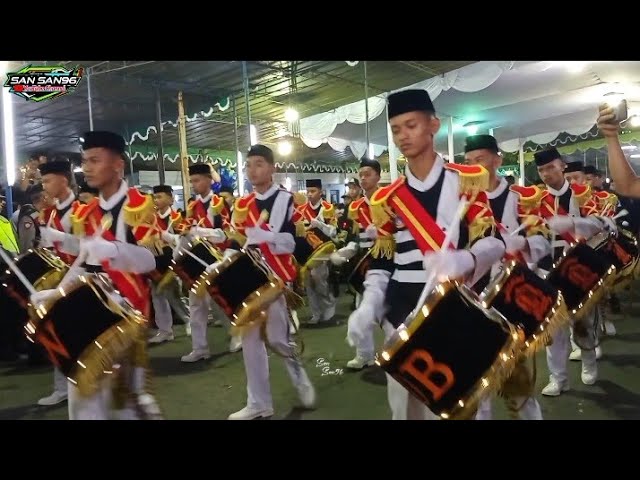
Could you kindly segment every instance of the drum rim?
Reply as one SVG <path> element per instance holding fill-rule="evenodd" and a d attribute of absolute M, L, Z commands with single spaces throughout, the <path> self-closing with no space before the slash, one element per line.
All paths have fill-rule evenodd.
<path fill-rule="evenodd" d="M 65 291 L 56 290 L 58 293 L 55 299 L 47 301 L 45 305 L 46 314 L 42 315 L 31 307 L 29 312 L 35 316 L 28 321 L 28 336 L 35 338 L 38 328 L 44 326 L 51 310 L 57 301 L 83 286 L 88 286 L 98 298 L 103 305 L 117 315 L 122 316 L 121 320 L 104 331 L 91 343 L 85 347 L 76 360 L 76 364 L 67 379 L 76 386 L 82 395 L 86 396 L 95 393 L 99 386 L 99 380 L 105 375 L 113 373 L 111 369 L 116 361 L 122 358 L 135 342 L 142 338 L 147 325 L 147 319 L 138 311 L 134 309 L 123 296 L 121 304 L 115 301 L 105 287 L 109 285 L 108 280 L 98 275 L 83 275 Z M 98 290 L 107 296 L 107 302 L 99 295 Z"/>
<path fill-rule="evenodd" d="M 279 277 L 272 272 L 270 268 L 267 268 L 266 274 L 269 283 L 263 285 L 259 288 L 248 295 L 243 301 L 244 305 L 240 308 L 234 311 L 233 317 L 229 319 L 233 327 L 240 328 L 258 326 L 266 320 L 266 316 L 260 313 L 278 299 L 279 296 L 284 293 L 285 284 Z M 243 248 L 237 253 L 222 260 L 216 271 L 208 272 L 200 283 L 206 293 L 207 288 L 210 283 L 214 282 L 216 278 L 229 268 L 237 261 L 244 256 L 248 257 L 254 264 L 257 264 L 256 259 Z M 261 265 L 257 268 L 263 268 Z"/>
<path fill-rule="evenodd" d="M 614 265 L 610 265 L 604 276 L 587 295 L 587 299 L 582 301 L 576 309 L 570 310 L 567 304 L 567 309 L 571 317 L 575 320 L 582 320 L 600 301 L 606 292 L 607 292 L 614 286 L 618 271 Z M 565 250 L 560 258 L 553 262 L 551 269 L 547 274 L 542 277 L 546 280 L 568 257 L 571 252 L 581 245 L 588 247 L 600 258 L 596 250 L 585 242 L 579 242 L 570 244 L 569 248 Z"/>
<path fill-rule="evenodd" d="M 298 263 L 300 281 L 304 283 L 306 276 L 307 272 L 311 269 L 315 268 L 317 265 L 310 266 L 314 263 L 319 263 L 328 260 L 317 260 L 317 257 L 329 255 L 336 251 L 336 246 L 333 241 L 329 241 L 322 244 L 311 254 L 307 260 L 304 265 L 300 265 L 296 259 L 296 263 Z"/>
<path fill-rule="evenodd" d="M 514 325 L 510 324 L 498 311 L 492 308 L 487 309 L 482 306 L 475 293 L 465 285 L 455 281 L 450 280 L 438 284 L 427 297 L 425 305 L 429 304 L 427 316 L 425 316 L 422 308 L 407 328 L 409 330 L 413 325 L 417 325 L 410 334 L 411 336 L 426 320 L 430 313 L 447 293 L 455 289 L 468 300 L 480 307 L 487 318 L 500 324 L 507 334 L 505 343 L 501 348 L 493 362 L 478 381 L 471 386 L 465 399 L 459 398 L 452 411 L 432 412 L 444 419 L 464 419 L 473 414 L 479 401 L 486 395 L 498 392 L 506 380 L 510 377 L 517 363 L 522 346 L 522 339 Z M 385 342 L 382 353 L 376 355 L 376 364 L 384 369 L 384 365 L 389 363 L 405 341 L 398 337 L 398 340 Z M 385 360 L 383 356 L 384 351 L 389 354 L 389 360 Z M 392 343 L 394 348 L 392 352 L 386 345 Z"/>
<path fill-rule="evenodd" d="M 547 339 L 553 336 L 556 331 L 570 322 L 567 306 L 561 291 L 557 289 L 557 295 L 555 303 L 545 317 L 544 321 L 540 325 L 541 330 L 537 337 L 534 333 L 533 341 L 529 341 L 522 330 L 519 325 L 513 324 L 522 338 L 524 346 L 523 356 L 529 356 L 538 352 L 541 348 L 545 346 Z M 516 260 L 512 259 L 503 263 L 503 269 L 485 288 L 478 296 L 484 308 L 494 308 L 499 311 L 498 307 L 493 307 L 494 300 L 503 288 L 512 273 L 511 269 L 522 264 Z M 536 271 L 531 270 L 534 275 Z"/>
<path fill-rule="evenodd" d="M 347 285 L 349 289 L 349 291 L 353 294 L 361 294 L 352 286 L 351 282 L 355 271 L 357 271 L 362 263 L 369 257 L 371 256 L 371 248 L 368 248 L 367 251 L 357 263 L 347 280 Z"/>

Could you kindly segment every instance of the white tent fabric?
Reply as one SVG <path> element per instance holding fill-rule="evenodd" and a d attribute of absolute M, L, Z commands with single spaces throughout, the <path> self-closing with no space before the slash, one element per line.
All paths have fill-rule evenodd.
<path fill-rule="evenodd" d="M 327 143 L 335 150 L 343 151 L 348 145 L 356 158 L 361 158 L 367 151 L 366 142 L 332 136 L 338 126 L 345 122 L 356 124 L 365 124 L 367 120 L 365 99 L 324 113 L 300 119 L 300 137 L 305 144 L 311 148 L 317 148 L 323 143 Z M 435 77 L 404 88 L 422 88 L 428 91 L 432 100 L 436 98 L 444 91 L 454 89 L 463 92 L 474 92 L 486 88 L 493 83 L 506 71 L 512 68 L 514 62 L 478 62 L 440 76 Z M 387 94 L 368 98 L 369 122 L 375 119 L 385 111 Z M 386 149 L 386 145 L 373 144 L 374 155 L 378 155 Z"/>

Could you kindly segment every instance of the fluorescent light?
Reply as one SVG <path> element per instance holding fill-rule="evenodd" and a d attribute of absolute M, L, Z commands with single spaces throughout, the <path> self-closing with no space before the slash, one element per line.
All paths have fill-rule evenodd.
<path fill-rule="evenodd" d="M 374 151 L 374 144 L 370 142 L 368 152 L 369 159 L 373 160 L 375 158 Z"/>
<path fill-rule="evenodd" d="M 285 156 L 289 155 L 292 151 L 292 146 L 290 142 L 286 141 L 283 141 L 278 144 L 278 153 L 281 155 Z"/>
<path fill-rule="evenodd" d="M 640 125 L 640 116 L 636 115 L 633 115 L 630 119 L 630 125 L 633 127 L 639 127 Z"/>
<path fill-rule="evenodd" d="M 637 147 L 633 145 L 625 145 L 621 147 L 624 150 L 635 150 Z"/>
<path fill-rule="evenodd" d="M 469 125 L 471 126 L 466 127 L 467 133 L 470 135 L 474 135 L 476 134 L 478 130 L 478 126 L 474 125 Z"/>
<path fill-rule="evenodd" d="M 251 146 L 255 145 L 258 143 L 257 130 L 255 126 L 256 125 L 251 124 L 250 127 L 250 138 Z"/>
<path fill-rule="evenodd" d="M 634 155 L 630 155 L 630 158 L 640 158 L 640 154 L 632 154 Z"/>
<path fill-rule="evenodd" d="M 574 73 L 578 73 L 582 71 L 583 71 L 586 66 L 587 62 L 577 61 L 568 61 L 570 62 L 566 62 L 566 67 L 569 72 Z"/>
<path fill-rule="evenodd" d="M 6 176 L 8 185 L 11 186 L 15 183 L 16 177 L 15 143 L 14 131 L 13 114 L 12 95 L 8 88 L 2 87 L 2 101 L 3 129 L 4 147 Z M 0 76 L 4 77 L 8 70 L 8 61 L 0 61 Z"/>
<path fill-rule="evenodd" d="M 286 122 L 294 122 L 299 119 L 299 114 L 296 110 L 292 108 L 288 108 L 285 112 L 284 114 Z"/>
<path fill-rule="evenodd" d="M 287 191 L 291 191 L 292 186 L 292 182 L 290 177 L 287 176 L 285 179 L 285 187 Z"/>
<path fill-rule="evenodd" d="M 244 196 L 244 169 L 242 157 L 242 154 L 239 150 L 237 153 L 237 161 L 238 183 L 239 196 Z M 250 126 L 253 127 L 253 125 Z"/>

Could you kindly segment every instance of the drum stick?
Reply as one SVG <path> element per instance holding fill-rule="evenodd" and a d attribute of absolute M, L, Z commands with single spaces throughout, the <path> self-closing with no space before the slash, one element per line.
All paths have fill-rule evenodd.
<path fill-rule="evenodd" d="M 449 229 L 442 244 L 441 250 L 436 254 L 441 255 L 447 248 L 452 239 L 454 232 L 457 232 L 460 223 L 460 219 L 466 207 L 467 201 L 466 194 L 461 199 Z M 431 290 L 433 289 L 436 278 L 436 272 L 432 272 L 428 278 L 424 288 L 414 310 L 410 314 L 407 320 L 413 319 L 416 315 L 426 300 L 426 298 Z"/>
<path fill-rule="evenodd" d="M 629 214 L 629 212 L 625 209 L 624 209 L 619 212 L 619 213 L 612 217 L 613 220 L 617 220 L 617 219 L 625 216 Z"/>
<path fill-rule="evenodd" d="M 181 248 L 181 253 L 185 253 L 192 257 L 193 258 L 206 268 L 210 265 L 208 264 L 191 252 L 190 251 L 183 248 L 182 250 Z"/>
<path fill-rule="evenodd" d="M 51 227 L 56 211 L 54 208 L 53 210 L 52 210 L 47 223 L 47 228 L 51 228 Z"/>
<path fill-rule="evenodd" d="M 5 249 L 0 248 L 0 254 L 5 262 L 9 267 L 16 275 L 21 282 L 29 292 L 32 295 L 38 293 L 34 287 L 21 271 L 15 264 L 8 254 L 3 250 Z"/>

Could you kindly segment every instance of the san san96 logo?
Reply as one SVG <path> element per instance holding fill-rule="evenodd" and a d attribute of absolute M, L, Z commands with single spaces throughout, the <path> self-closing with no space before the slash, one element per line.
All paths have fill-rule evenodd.
<path fill-rule="evenodd" d="M 10 92 L 28 101 L 40 102 L 62 96 L 71 92 L 77 88 L 83 76 L 84 69 L 80 67 L 69 69 L 62 66 L 35 66 L 29 65 L 15 72 L 8 73 L 4 86 L 8 88 Z"/>

